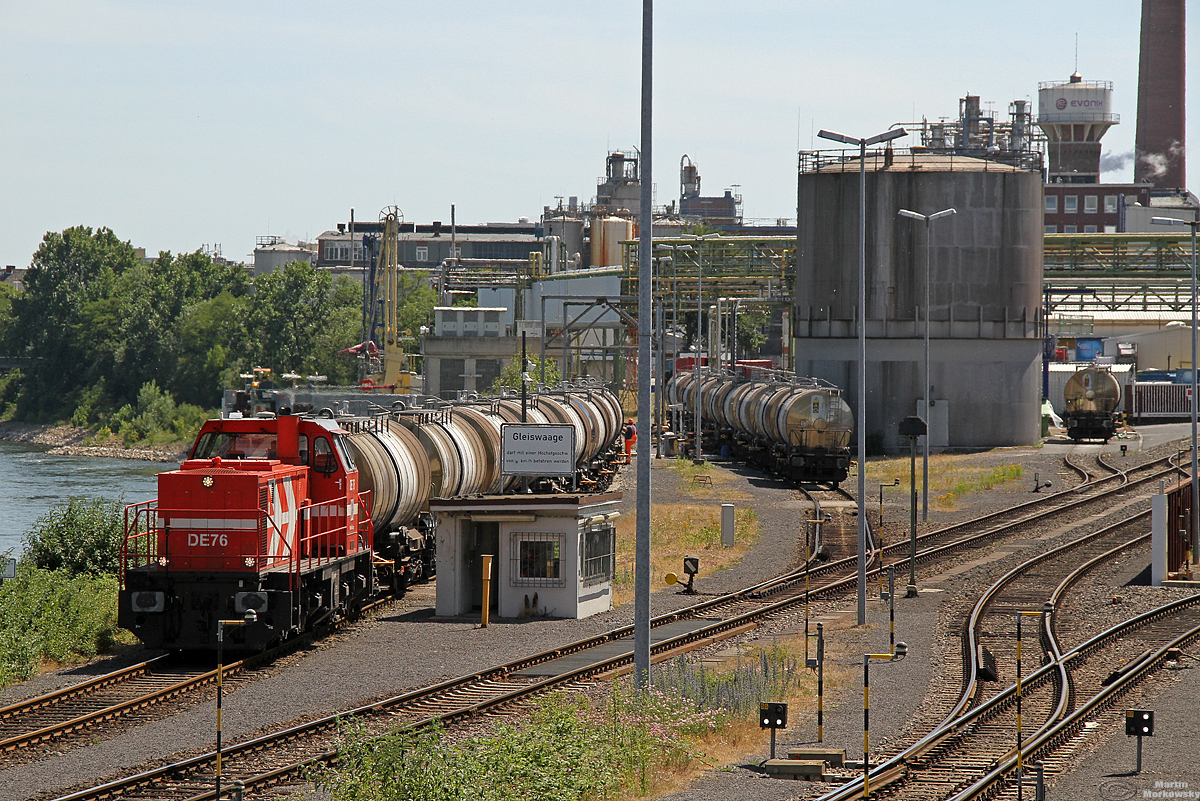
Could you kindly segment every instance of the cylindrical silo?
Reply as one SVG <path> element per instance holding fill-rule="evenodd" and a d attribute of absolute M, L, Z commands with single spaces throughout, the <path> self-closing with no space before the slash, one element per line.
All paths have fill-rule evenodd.
<path fill-rule="evenodd" d="M 550 217 L 547 221 L 548 235 L 559 237 L 562 241 L 563 247 L 570 257 L 583 252 L 584 246 L 584 221 L 582 217 L 576 216 L 561 215 Z"/>
<path fill-rule="evenodd" d="M 970 157 L 882 151 L 866 155 L 866 313 L 867 359 L 865 421 L 868 444 L 899 451 L 909 443 L 897 433 L 900 420 L 917 413 L 928 420 L 931 447 L 975 447 L 1031 444 L 1039 439 L 1043 196 L 1040 171 Z M 857 421 L 864 420 L 858 397 L 859 158 L 856 151 L 801 154 L 798 188 L 797 274 L 794 301 L 794 340 L 796 373 L 823 378 L 842 388 Z M 923 385 L 927 252 L 928 264 L 931 409 L 925 410 Z M 897 215 L 901 208 L 929 215 L 952 207 L 957 213 L 927 223 Z"/>

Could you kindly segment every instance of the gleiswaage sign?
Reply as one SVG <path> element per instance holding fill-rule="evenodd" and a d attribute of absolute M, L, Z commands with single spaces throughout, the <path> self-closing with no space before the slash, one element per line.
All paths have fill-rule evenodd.
<path fill-rule="evenodd" d="M 501 471 L 506 475 L 539 476 L 572 476 L 575 470 L 575 429 L 571 426 L 540 424 L 502 424 Z"/>

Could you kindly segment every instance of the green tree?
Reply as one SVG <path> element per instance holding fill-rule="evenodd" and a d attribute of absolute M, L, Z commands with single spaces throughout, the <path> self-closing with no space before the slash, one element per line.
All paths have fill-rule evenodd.
<path fill-rule="evenodd" d="M 521 389 L 522 381 L 520 365 L 521 359 L 519 354 L 515 354 L 502 369 L 500 374 L 495 380 L 488 391 L 493 394 L 498 394 L 505 388 Z M 542 361 L 539 356 L 529 356 L 527 360 L 529 377 L 532 381 L 527 383 L 527 388 L 533 391 L 541 380 L 541 373 Z M 562 382 L 557 362 L 552 358 L 548 357 L 545 361 L 545 386 L 554 386 Z"/>
<path fill-rule="evenodd" d="M 250 342 L 254 344 L 253 358 L 258 364 L 271 367 L 278 376 L 290 370 L 303 374 L 316 370 L 315 343 L 318 334 L 329 325 L 332 282 L 330 273 L 318 271 L 314 264 L 295 260 L 277 271 L 259 276 L 254 281 L 247 324 Z"/>
<path fill-rule="evenodd" d="M 47 233 L 24 277 L 25 291 L 12 298 L 13 343 L 21 354 L 37 357 L 23 381 L 19 412 L 25 419 L 52 420 L 65 408 L 73 409 L 72 390 L 93 384 L 100 376 L 112 371 L 113 334 L 119 329 L 116 303 L 112 302 L 119 277 L 139 263 L 131 244 L 120 241 L 110 229 L 79 226 L 57 233 Z"/>
<path fill-rule="evenodd" d="M 231 291 L 226 290 L 209 299 L 197 301 L 185 307 L 176 323 L 176 357 L 173 375 L 168 385 L 180 401 L 210 407 L 218 405 L 225 385 L 223 374 L 232 366 L 249 358 L 250 350 L 245 322 L 250 306 L 248 298 L 235 296 Z"/>

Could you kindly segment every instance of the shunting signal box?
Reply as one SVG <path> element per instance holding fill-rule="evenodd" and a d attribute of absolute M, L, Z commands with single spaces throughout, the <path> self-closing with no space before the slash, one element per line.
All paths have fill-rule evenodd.
<path fill-rule="evenodd" d="M 767 729 L 780 729 L 787 728 L 787 704 L 775 702 L 760 703 L 760 728 Z"/>
<path fill-rule="evenodd" d="M 1154 712 L 1149 710 L 1126 710 L 1125 733 L 1129 736 L 1153 736 L 1154 724 Z"/>

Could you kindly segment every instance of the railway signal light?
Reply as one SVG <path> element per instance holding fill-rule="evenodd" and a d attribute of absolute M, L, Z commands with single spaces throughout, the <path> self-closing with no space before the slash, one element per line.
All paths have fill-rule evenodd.
<path fill-rule="evenodd" d="M 1127 736 L 1153 736 L 1154 722 L 1154 712 L 1149 710 L 1127 710 L 1125 724 L 1126 732 Z"/>
<path fill-rule="evenodd" d="M 1142 737 L 1153 736 L 1154 724 L 1154 712 L 1149 710 L 1126 710 L 1125 726 L 1127 736 L 1137 736 L 1137 756 L 1136 773 L 1140 773 L 1142 768 Z"/>
<path fill-rule="evenodd" d="M 760 704 L 759 724 L 761 729 L 769 729 L 771 733 L 771 758 L 775 759 L 775 745 L 776 729 L 787 728 L 787 704 L 778 702 L 765 702 Z"/>
<path fill-rule="evenodd" d="M 760 728 L 769 729 L 787 728 L 787 704 L 775 702 L 760 703 Z"/>

